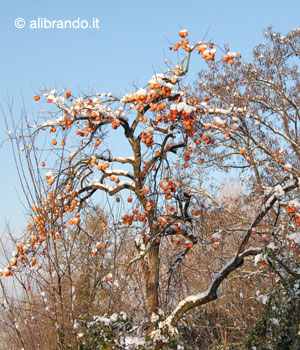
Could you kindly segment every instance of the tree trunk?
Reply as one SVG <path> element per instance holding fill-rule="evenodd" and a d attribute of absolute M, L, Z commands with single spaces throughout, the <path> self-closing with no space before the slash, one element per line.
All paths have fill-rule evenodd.
<path fill-rule="evenodd" d="M 142 261 L 142 267 L 144 278 L 145 283 L 146 299 L 146 305 L 147 315 L 149 323 L 149 327 L 147 333 L 149 334 L 152 330 L 151 319 L 152 313 L 157 314 L 159 305 L 159 267 L 160 263 L 159 254 L 159 244 L 154 244 L 151 248 L 147 255 Z M 146 262 L 148 259 L 148 263 Z"/>

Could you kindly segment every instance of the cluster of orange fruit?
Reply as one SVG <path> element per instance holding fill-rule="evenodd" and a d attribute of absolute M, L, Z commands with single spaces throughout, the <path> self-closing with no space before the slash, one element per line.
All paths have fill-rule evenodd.
<path fill-rule="evenodd" d="M 288 166 L 287 166 L 285 161 L 283 157 L 284 157 L 284 151 L 280 150 L 282 151 L 272 153 L 272 157 L 276 159 L 277 162 L 283 166 L 283 170 L 286 171 L 288 170 Z"/>
<path fill-rule="evenodd" d="M 191 214 L 195 216 L 199 216 L 200 215 L 202 211 L 199 209 L 191 209 Z"/>
<path fill-rule="evenodd" d="M 147 212 L 143 213 L 141 213 L 137 210 L 139 209 L 135 209 L 132 214 L 125 214 L 122 218 L 123 224 L 125 224 L 129 226 L 131 226 L 133 222 L 141 222 L 146 223 L 148 214 Z"/>
<path fill-rule="evenodd" d="M 187 39 L 183 40 L 182 40 L 176 43 L 171 49 L 174 51 L 179 51 L 177 50 L 181 47 L 184 51 L 189 52 L 191 51 L 191 47 L 189 45 L 189 40 Z"/>
<path fill-rule="evenodd" d="M 173 47 L 169 48 L 175 51 L 179 51 L 177 50 L 181 47 L 184 51 L 189 52 L 191 51 L 191 47 L 189 45 L 189 41 L 188 39 L 184 39 L 188 36 L 188 34 L 187 30 L 183 29 L 184 30 L 180 30 L 179 35 L 183 40 L 177 42 Z"/>
<path fill-rule="evenodd" d="M 149 191 L 151 187 L 149 186 L 143 186 L 142 190 L 141 188 L 140 194 L 141 196 L 145 196 L 145 195 L 149 194 L 150 191 Z"/>
<path fill-rule="evenodd" d="M 187 239 L 184 243 L 184 248 L 192 248 L 193 246 L 193 242 L 192 242 L 188 240 Z"/>
<path fill-rule="evenodd" d="M 50 236 L 50 235 L 55 237 L 59 234 L 58 230 L 55 234 L 52 232 L 47 233 L 46 226 L 47 214 L 45 210 L 42 210 L 38 207 L 34 205 L 33 210 L 37 214 L 29 219 L 34 223 L 28 224 L 27 229 L 31 234 L 30 238 L 26 240 L 26 243 L 19 242 L 17 245 L 17 251 L 13 253 L 13 258 L 8 266 L 4 270 L 4 275 L 7 277 L 13 275 L 12 269 L 17 269 L 20 262 L 24 265 L 30 264 L 30 266 L 35 266 L 38 270 L 42 268 L 42 264 L 36 264 L 36 257 L 34 256 L 31 259 L 30 256 L 34 255 L 38 247 L 44 240 Z M 3 276 L 3 272 L 1 270 L 0 276 Z"/>
<path fill-rule="evenodd" d="M 80 217 L 79 213 L 76 213 L 74 217 L 69 220 L 69 225 L 79 225 L 80 221 Z"/>
<path fill-rule="evenodd" d="M 112 129 L 118 129 L 116 128 L 120 127 L 120 121 L 116 119 L 113 119 L 111 123 Z"/>
<path fill-rule="evenodd" d="M 144 164 L 143 168 L 141 170 L 141 177 L 144 178 L 145 178 L 150 167 L 150 163 L 149 161 L 145 161 Z"/>
<path fill-rule="evenodd" d="M 201 54 L 202 58 L 203 58 L 207 61 L 214 61 L 215 59 L 215 54 L 216 50 L 213 48 L 213 44 L 211 42 L 209 45 L 209 49 L 203 45 L 200 45 L 197 49 L 198 53 Z"/>
<path fill-rule="evenodd" d="M 88 137 L 90 133 L 95 130 L 95 125 L 92 123 L 96 121 L 98 122 L 103 120 L 103 115 L 97 111 L 93 111 L 93 107 L 99 102 L 97 101 L 93 101 L 89 98 L 86 103 L 78 102 L 76 106 L 77 108 L 76 110 L 74 107 L 71 113 L 70 110 L 64 109 L 64 113 L 66 117 L 61 119 L 57 121 L 57 125 L 67 128 L 71 127 L 76 120 L 76 116 L 81 108 L 82 108 L 88 117 L 89 115 L 89 121 L 85 127 L 83 131 L 79 128 L 76 132 L 76 134 L 82 137 Z M 120 121 L 113 118 L 108 118 L 112 125 L 112 129 L 117 129 L 120 125 Z M 50 126 L 50 132 L 52 133 L 56 132 L 56 126 Z M 71 93 L 68 89 L 65 93 L 66 98 L 69 98 L 71 95 Z M 55 146 L 58 144 L 55 138 L 54 138 L 51 145 Z M 37 101 L 40 100 L 40 95 L 36 95 L 33 100 Z M 100 145 L 101 141 L 100 142 L 97 140 L 95 145 L 96 147 Z M 63 139 L 60 145 L 65 146 L 65 142 Z M 48 102 L 52 102 L 52 99 L 48 99 Z"/>
<path fill-rule="evenodd" d="M 216 51 L 212 43 L 207 44 L 205 43 L 200 43 L 196 46 L 199 54 L 201 54 L 203 58 L 207 61 L 214 61 L 215 57 L 215 53 Z M 181 47 L 184 51 L 189 52 L 193 49 L 192 48 L 189 44 L 189 40 L 185 38 L 188 36 L 188 32 L 186 30 L 182 30 L 179 32 L 179 36 L 183 39 L 178 42 L 174 44 L 174 46 L 170 48 L 171 50 L 176 51 Z"/>
<path fill-rule="evenodd" d="M 56 178 L 52 175 L 48 174 L 46 176 L 47 184 L 50 186 L 54 183 L 55 179 Z"/>
<path fill-rule="evenodd" d="M 203 140 L 205 144 L 214 144 L 215 140 L 213 137 L 205 133 L 201 135 L 201 139 Z"/>
<path fill-rule="evenodd" d="M 163 104 L 159 105 L 156 101 L 160 98 L 164 99 L 169 97 L 172 89 L 168 86 L 164 86 L 158 83 L 154 83 L 150 82 L 149 85 L 150 91 L 143 90 L 143 93 L 135 93 L 127 95 L 124 99 L 124 103 L 130 103 L 134 104 L 137 111 L 142 111 L 146 108 L 144 107 L 149 105 L 152 112 L 157 111 L 161 111 L 166 107 Z M 171 84 L 176 84 L 178 79 L 173 77 L 169 79 Z"/>
<path fill-rule="evenodd" d="M 68 195 L 69 199 L 64 206 L 57 204 L 56 197 L 54 192 L 49 192 L 46 197 L 42 202 L 44 207 L 40 208 L 37 204 L 32 206 L 33 214 L 30 219 L 31 224 L 28 224 L 27 229 L 30 234 L 30 238 L 26 239 L 26 243 L 18 243 L 18 251 L 16 258 L 23 263 L 26 264 L 30 262 L 33 267 L 36 262 L 36 258 L 29 260 L 26 255 L 34 253 L 37 249 L 37 245 L 41 245 L 45 240 L 51 237 L 56 240 L 59 239 L 63 229 L 67 229 L 67 223 L 63 224 L 53 232 L 52 230 L 47 227 L 47 223 L 53 221 L 53 218 L 62 218 L 64 214 L 73 212 L 78 204 L 78 200 L 74 198 L 78 195 L 76 191 L 72 191 L 72 187 L 67 184 L 64 189 Z M 68 221 L 68 225 L 78 225 L 80 222 L 80 214 L 76 212 L 75 216 Z M 40 264 L 35 266 L 40 270 L 41 266 Z M 49 177 L 48 182 L 52 177 L 50 174 L 46 176 Z"/>
<path fill-rule="evenodd" d="M 289 214 L 289 215 L 293 217 L 296 223 L 296 226 L 299 227 L 300 225 L 300 213 L 297 211 L 300 209 L 292 205 L 291 206 L 287 205 L 286 204 L 285 208 Z"/>
<path fill-rule="evenodd" d="M 182 121 L 182 125 L 185 127 L 186 135 L 191 136 L 196 132 L 196 129 L 194 127 L 194 125 L 196 121 L 196 117 L 192 114 L 186 113 L 185 111 L 181 111 L 179 114 L 180 118 Z"/>
<path fill-rule="evenodd" d="M 107 162 L 100 162 L 102 163 L 98 163 L 97 169 L 101 171 L 101 170 L 103 171 L 107 169 L 108 167 L 109 169 L 109 163 Z"/>
<path fill-rule="evenodd" d="M 178 42 L 172 47 L 171 48 L 172 50 L 177 51 L 181 47 L 184 51 L 189 52 L 190 52 L 192 48 L 191 47 L 189 44 L 189 40 L 188 39 L 184 39 L 188 36 L 188 34 L 187 30 L 183 29 L 184 30 L 180 30 L 179 35 L 183 40 L 181 40 Z"/>
<path fill-rule="evenodd" d="M 156 205 L 153 201 L 149 200 L 144 204 L 144 206 L 147 212 L 148 210 L 148 212 L 152 211 L 152 209 L 156 208 Z"/>
<path fill-rule="evenodd" d="M 224 56 L 223 56 L 222 60 L 223 62 L 227 62 L 231 64 L 232 65 L 235 63 L 234 58 L 226 55 Z"/>
<path fill-rule="evenodd" d="M 214 235 L 216 236 L 213 235 L 211 238 L 212 245 L 213 249 L 217 250 L 219 247 L 219 240 L 220 240 L 218 236 Z"/>
<path fill-rule="evenodd" d="M 85 126 L 83 131 L 80 129 L 79 128 L 76 132 L 76 135 L 78 135 L 82 137 L 88 137 L 90 133 L 94 131 L 94 126 L 91 121 L 89 121 L 86 126 Z"/>
<path fill-rule="evenodd" d="M 176 191 L 176 183 L 175 183 L 167 178 L 164 178 L 163 181 L 161 181 L 159 185 L 162 190 L 162 191 L 165 195 L 165 198 L 168 200 L 172 199 L 173 197 L 171 193 L 171 192 L 175 193 Z"/>
<path fill-rule="evenodd" d="M 184 162 L 185 160 L 184 168 L 187 168 L 188 166 L 188 161 L 192 160 L 191 159 L 191 154 L 192 150 L 193 150 L 191 146 L 190 147 L 189 145 L 184 153 Z"/>
<path fill-rule="evenodd" d="M 109 248 L 109 246 L 110 246 L 108 241 L 106 241 L 101 244 L 100 242 L 96 242 L 96 243 L 92 250 L 92 255 L 95 256 L 96 256 L 98 251 L 101 247 L 104 248 Z M 103 266 L 104 265 L 100 264 L 99 268 L 103 268 Z"/>
<path fill-rule="evenodd" d="M 120 181 L 118 176 L 111 175 L 110 177 L 110 181 L 115 182 L 117 185 Z"/>
<path fill-rule="evenodd" d="M 172 212 L 176 211 L 175 210 L 175 208 L 171 205 L 166 205 L 166 210 Z"/>
<path fill-rule="evenodd" d="M 71 212 L 69 213 L 73 212 L 78 203 L 78 200 L 77 199 L 73 199 L 71 200 L 70 200 L 69 204 L 66 204 L 64 208 L 65 213 L 66 212 Z M 70 187 L 68 184 L 65 188 L 65 189 L 68 193 L 70 191 Z M 71 195 L 72 197 L 76 196 L 76 192 L 72 192 Z"/>
<path fill-rule="evenodd" d="M 161 226 L 159 227 L 163 227 L 167 224 L 169 224 L 173 221 L 172 220 L 170 216 L 166 214 L 167 215 L 163 215 L 157 219 L 157 223 Z"/>
<path fill-rule="evenodd" d="M 148 130 L 150 131 L 144 130 L 143 130 L 141 134 L 141 140 L 147 147 L 151 147 L 154 143 L 153 136 L 153 130 Z"/>

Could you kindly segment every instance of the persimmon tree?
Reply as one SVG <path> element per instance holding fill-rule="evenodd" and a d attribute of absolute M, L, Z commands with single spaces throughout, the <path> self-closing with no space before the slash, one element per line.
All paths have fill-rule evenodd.
<path fill-rule="evenodd" d="M 38 265 L 39 253 L 50 239 L 84 231 L 84 214 L 98 203 L 109 208 L 109 214 L 100 225 L 101 229 L 109 233 L 126 228 L 134 232 L 135 255 L 128 264 L 126 274 L 137 266 L 142 282 L 142 293 L 147 319 L 147 334 L 154 347 L 171 346 L 170 339 L 177 336 L 176 325 L 188 311 L 217 299 L 219 287 L 229 275 L 240 268 L 248 257 L 255 256 L 261 270 L 268 270 L 273 278 L 284 278 L 283 270 L 291 269 L 298 261 L 299 227 L 300 221 L 298 196 L 299 190 L 299 142 L 298 138 L 299 100 L 299 71 L 293 60 L 298 58 L 300 32 L 296 30 L 283 37 L 269 29 L 266 35 L 269 41 L 255 48 L 253 62 L 245 63 L 240 54 L 219 48 L 217 52 L 213 43 L 203 41 L 190 45 L 187 30 L 181 30 L 179 34 L 182 40 L 172 46 L 171 50 L 180 52 L 178 65 L 168 64 L 167 72 L 154 74 L 146 86 L 120 97 L 107 93 L 92 93 L 78 98 L 69 91 L 46 90 L 34 97 L 36 101 L 42 100 L 49 108 L 20 135 L 28 158 L 33 148 L 37 155 L 30 171 L 34 173 L 37 167 L 46 180 L 39 178 L 35 185 L 38 189 L 25 241 L 19 243 L 18 248 L 3 274 L 9 276 L 31 266 L 34 254 Z M 177 270 L 198 246 L 206 250 L 211 259 L 207 263 L 211 270 L 208 283 L 199 284 L 180 300 L 163 298 L 161 293 L 176 287 L 172 279 Z M 248 195 L 244 203 L 240 203 L 241 210 L 234 211 L 213 187 L 218 178 L 230 175 L 236 177 L 242 174 L 246 178 L 242 190 Z M 198 52 L 208 64 L 201 73 L 195 89 L 184 86 L 184 77 L 188 74 L 191 58 Z M 91 255 L 97 257 L 104 242 L 94 242 Z M 169 265 L 160 263 L 170 251 L 174 252 Z M 12 139 L 20 140 L 19 131 L 12 135 Z M 220 249 L 227 253 L 219 257 Z M 115 276 L 112 270 L 110 277 L 113 281 Z"/>

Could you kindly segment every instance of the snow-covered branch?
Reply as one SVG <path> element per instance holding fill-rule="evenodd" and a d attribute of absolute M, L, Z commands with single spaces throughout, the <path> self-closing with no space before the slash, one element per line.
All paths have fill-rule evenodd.
<path fill-rule="evenodd" d="M 124 164 L 130 163 L 128 164 L 133 164 L 134 160 L 134 158 L 132 157 L 125 157 L 127 158 L 119 157 L 106 157 L 102 155 L 100 156 L 97 155 L 96 158 L 104 161 L 111 162 L 118 162 Z"/>
<path fill-rule="evenodd" d="M 124 189 L 127 189 L 133 191 L 135 190 L 135 185 L 133 181 L 121 181 L 118 185 L 113 187 L 109 185 L 100 183 L 99 180 L 95 179 L 91 181 L 90 185 L 83 188 L 79 191 L 79 193 L 86 192 L 86 191 L 98 189 L 108 193 L 111 196 L 119 192 Z"/>
<path fill-rule="evenodd" d="M 191 295 L 181 301 L 170 315 L 166 319 L 163 323 L 162 327 L 174 327 L 184 314 L 190 310 L 201 305 L 203 305 L 214 300 L 218 298 L 218 289 L 223 280 L 232 272 L 241 266 L 244 262 L 244 258 L 248 256 L 254 256 L 262 252 L 262 248 L 251 248 L 238 255 L 237 255 L 231 260 L 219 271 L 214 279 L 211 284 L 206 291 L 193 295 Z"/>

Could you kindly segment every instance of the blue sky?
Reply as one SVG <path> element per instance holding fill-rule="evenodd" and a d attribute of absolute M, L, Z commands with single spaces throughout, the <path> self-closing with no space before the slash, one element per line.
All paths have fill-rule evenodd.
<path fill-rule="evenodd" d="M 112 92 L 119 95 L 132 89 L 131 82 L 143 87 L 154 73 L 164 68 L 163 60 L 164 56 L 171 57 L 168 47 L 170 41 L 177 42 L 179 29 L 186 28 L 190 34 L 190 40 L 201 40 L 208 31 L 206 38 L 220 44 L 228 43 L 233 51 L 241 52 L 246 59 L 250 57 L 252 48 L 263 39 L 263 29 L 270 25 L 284 34 L 288 31 L 299 26 L 300 1 L 294 0 L 280 1 L 276 0 L 228 1 L 180 1 L 176 0 L 130 1 L 103 1 L 99 0 L 69 1 L 2 0 L 0 4 L 0 93 L 1 103 L 5 108 L 7 99 L 14 100 L 14 118 L 18 120 L 23 103 L 33 115 L 37 108 L 32 99 L 36 92 L 44 85 L 50 88 L 67 88 L 74 92 L 94 90 L 101 92 Z M 16 236 L 24 225 L 23 212 L 17 193 L 22 194 L 11 153 L 10 145 L 7 141 L 0 149 L 1 168 L 0 177 L 0 235 L 3 230 L 6 220 L 10 222 Z M 93 17 L 99 19 L 100 29 L 28 29 L 29 22 L 42 17 L 51 20 L 74 20 L 78 18 L 92 22 Z M 199 69 L 203 68 L 203 61 L 195 57 L 192 62 L 191 81 Z M 15 28 L 14 23 L 16 18 L 24 18 L 26 23 L 24 30 Z M 0 143 L 6 138 L 6 129 L 1 118 Z"/>

